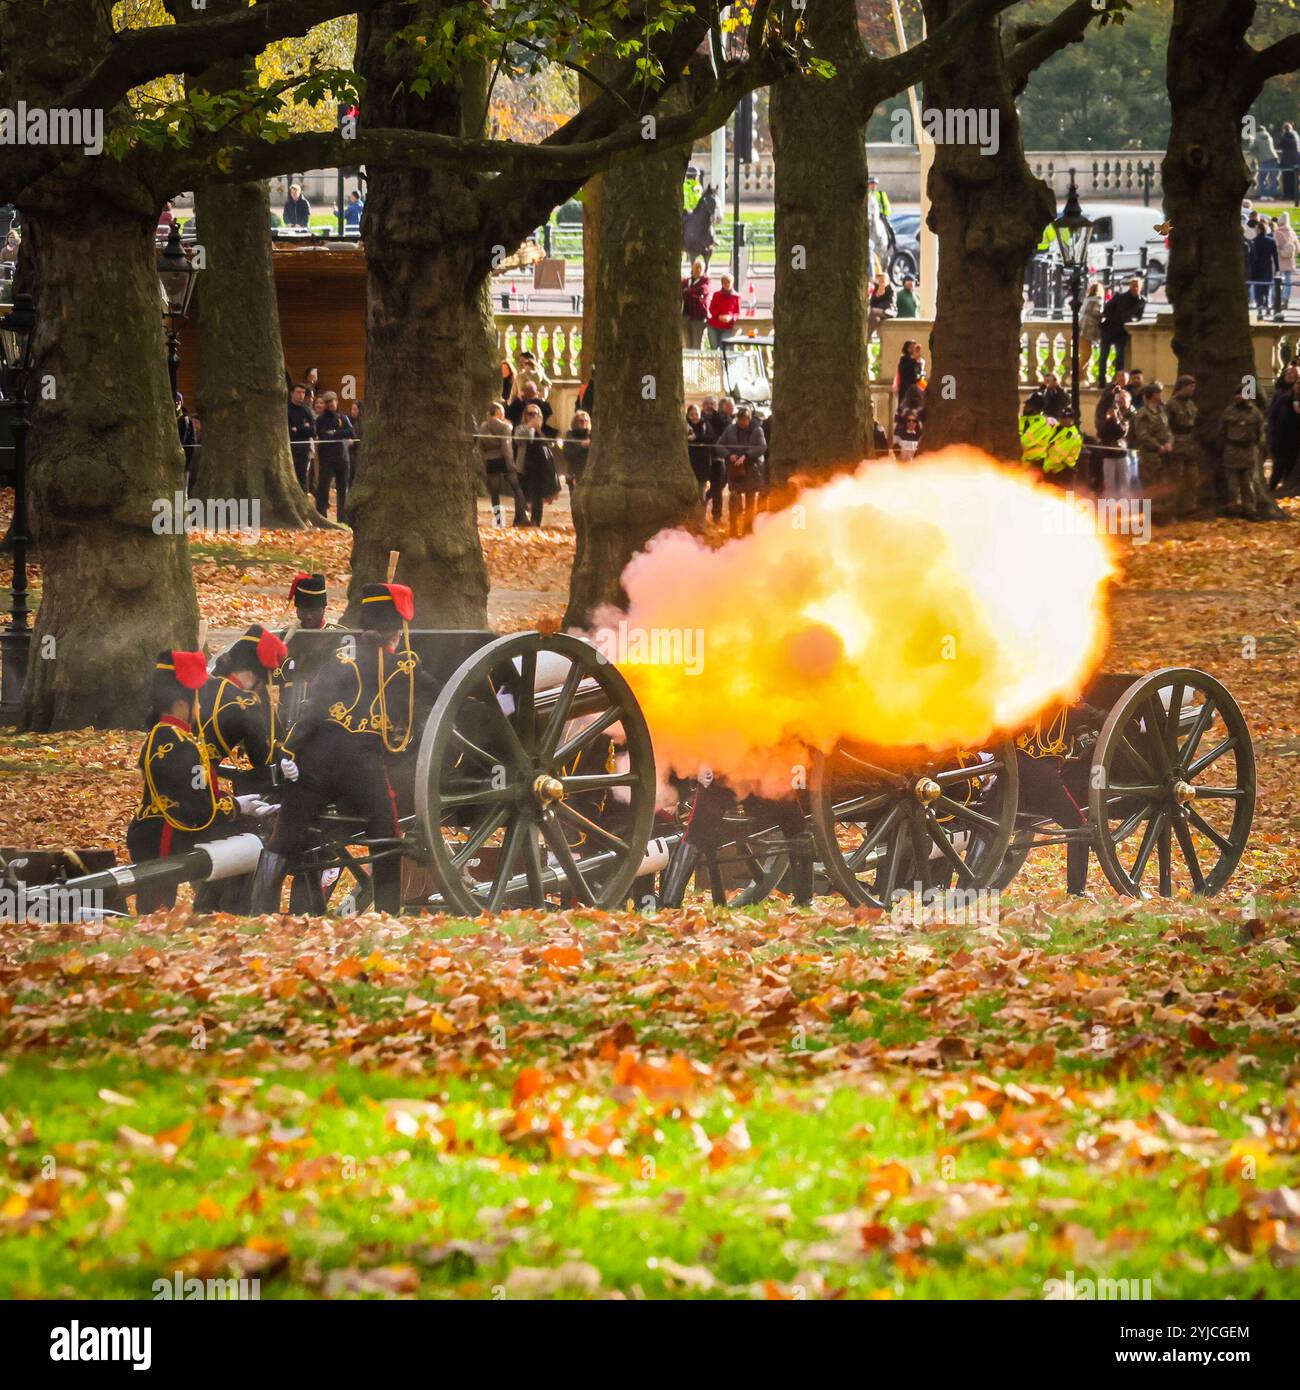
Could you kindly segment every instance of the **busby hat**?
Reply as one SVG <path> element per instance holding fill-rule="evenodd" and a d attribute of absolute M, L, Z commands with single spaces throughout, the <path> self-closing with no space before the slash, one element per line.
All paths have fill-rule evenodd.
<path fill-rule="evenodd" d="M 201 651 L 164 650 L 158 654 L 149 687 L 149 701 L 152 718 L 158 718 L 178 701 L 188 701 L 207 680 L 208 674 L 206 659 Z"/>
<path fill-rule="evenodd" d="M 285 643 L 272 631 L 259 624 L 254 624 L 243 634 L 222 654 L 221 665 L 226 670 L 245 670 L 256 671 L 258 665 L 267 671 L 274 671 L 283 663 L 288 653 Z"/>
<path fill-rule="evenodd" d="M 327 600 L 327 588 L 324 574 L 309 574 L 301 572 L 294 577 L 289 590 L 289 600 L 295 604 L 309 606 L 317 604 L 323 605 Z"/>
<path fill-rule="evenodd" d="M 409 586 L 393 583 L 371 583 L 363 587 L 361 601 L 365 625 L 381 630 L 394 628 L 402 623 L 411 621 L 414 615 L 413 594 Z"/>
<path fill-rule="evenodd" d="M 159 653 L 155 666 L 156 671 L 164 674 L 163 680 L 169 678 L 184 690 L 195 690 L 202 686 L 208 678 L 207 664 L 202 652 L 166 650 Z"/>

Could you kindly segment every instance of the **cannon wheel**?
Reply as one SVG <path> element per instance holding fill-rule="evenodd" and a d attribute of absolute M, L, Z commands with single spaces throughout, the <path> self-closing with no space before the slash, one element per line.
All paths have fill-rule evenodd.
<path fill-rule="evenodd" d="M 992 744 L 988 761 L 966 752 L 922 756 L 906 765 L 864 749 L 843 745 L 814 761 L 811 783 L 811 820 L 817 856 L 832 886 L 851 903 L 887 909 L 895 892 L 951 886 L 961 890 L 987 889 L 998 875 L 1015 826 L 1018 798 L 1018 769 L 1013 744 L 1004 740 Z"/>
<path fill-rule="evenodd" d="M 1204 895 L 1217 894 L 1231 877 L 1246 847 L 1254 813 L 1256 776 L 1253 746 L 1242 711 L 1225 687 L 1206 673 L 1190 668 L 1167 668 L 1134 682 L 1111 709 L 1094 750 L 1090 781 L 1089 809 L 1096 852 L 1105 875 L 1117 892 L 1138 898 L 1151 895 L 1144 882 L 1150 869 L 1159 895 L 1168 896 L 1182 886 Z"/>
<path fill-rule="evenodd" d="M 649 732 L 633 693 L 620 673 L 590 645 L 567 636 L 531 632 L 496 639 L 468 659 L 449 679 L 427 720 L 420 745 L 415 783 L 417 819 L 446 909 L 469 915 L 511 907 L 623 906 L 644 856 L 654 816 L 655 772 Z M 546 666 L 561 671 L 552 689 L 534 691 L 539 658 L 546 654 Z"/>

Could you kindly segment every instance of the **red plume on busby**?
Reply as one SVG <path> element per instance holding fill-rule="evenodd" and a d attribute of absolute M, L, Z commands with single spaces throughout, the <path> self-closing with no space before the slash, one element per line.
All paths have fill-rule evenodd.
<path fill-rule="evenodd" d="M 277 670 L 288 656 L 288 648 L 284 641 L 273 631 L 265 629 L 257 641 L 257 656 L 261 665 L 269 671 Z"/>
<path fill-rule="evenodd" d="M 208 680 L 207 662 L 202 652 L 178 651 L 167 651 L 160 654 L 156 666 L 157 670 L 173 673 L 178 684 L 189 690 L 197 690 Z"/>
<path fill-rule="evenodd" d="M 394 604 L 399 615 L 404 621 L 410 622 L 414 616 L 413 590 L 404 584 L 391 583 L 386 586 L 392 596 Z"/>

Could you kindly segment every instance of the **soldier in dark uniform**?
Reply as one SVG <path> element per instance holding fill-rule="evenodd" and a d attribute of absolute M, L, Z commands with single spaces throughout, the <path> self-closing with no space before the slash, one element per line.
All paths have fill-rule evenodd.
<path fill-rule="evenodd" d="M 1064 830 L 1081 829 L 1087 822 L 1089 763 L 1073 755 L 1077 738 L 1086 730 L 1096 730 L 1105 721 L 1104 713 L 1083 702 L 1048 711 L 1015 740 L 1020 787 L 1020 806 L 1023 811 L 1050 819 Z M 1090 850 L 1087 839 L 1067 843 L 1067 891 L 1074 896 L 1082 895 L 1086 888 Z"/>
<path fill-rule="evenodd" d="M 417 692 L 426 698 L 437 694 L 437 682 L 418 670 L 418 657 L 410 648 L 405 626 L 414 615 L 411 589 L 398 584 L 369 584 L 363 588 L 361 603 L 366 632 L 342 642 L 312 681 L 302 714 L 286 738 L 281 768 L 286 781 L 277 828 L 259 863 L 253 884 L 252 911 L 256 914 L 279 911 L 282 884 L 292 856 L 308 847 L 316 820 L 324 807 L 336 803 L 365 817 L 368 835 L 380 837 L 398 834 L 396 802 L 387 771 L 387 760 L 405 750 L 412 736 Z M 394 913 L 400 909 L 400 860 L 392 857 L 373 863 L 375 906 Z"/>
<path fill-rule="evenodd" d="M 278 696 L 277 716 L 284 727 L 291 725 L 298 716 L 312 677 L 337 647 L 339 639 L 325 634 L 342 632 L 340 628 L 327 620 L 328 591 L 324 575 L 299 573 L 291 583 L 288 597 L 295 607 L 296 621 L 276 634 L 287 646 L 287 657 L 272 678 L 272 687 Z"/>
<path fill-rule="evenodd" d="M 270 784 L 269 770 L 278 754 L 279 731 L 270 680 L 288 655 L 285 643 L 274 633 L 255 623 L 213 662 L 213 674 L 199 691 L 197 702 L 201 734 L 213 766 L 229 761 L 246 762 L 234 778 L 237 791 L 265 790 Z"/>
<path fill-rule="evenodd" d="M 201 652 L 167 651 L 158 654 L 150 690 L 151 717 L 154 721 L 138 759 L 144 784 L 141 801 L 125 837 L 132 862 L 164 858 L 191 848 L 196 843 L 231 833 L 235 827 L 236 808 L 233 797 L 220 793 L 203 741 L 197 737 L 193 722 L 195 693 L 207 678 L 206 664 Z M 141 914 L 175 905 L 176 886 L 145 886 L 137 893 L 136 910 Z"/>

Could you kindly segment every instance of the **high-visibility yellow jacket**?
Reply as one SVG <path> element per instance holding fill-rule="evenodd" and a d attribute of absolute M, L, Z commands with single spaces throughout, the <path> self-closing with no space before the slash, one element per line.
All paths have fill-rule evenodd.
<path fill-rule="evenodd" d="M 1040 413 L 1020 416 L 1018 428 L 1022 454 L 1020 459 L 1025 466 L 1045 467 L 1048 445 L 1056 423 Z"/>
<path fill-rule="evenodd" d="M 1044 474 L 1049 474 L 1075 468 L 1080 458 L 1083 445 L 1081 433 L 1074 424 L 1059 424 L 1051 433 L 1047 442 L 1045 459 L 1042 466 Z"/>

